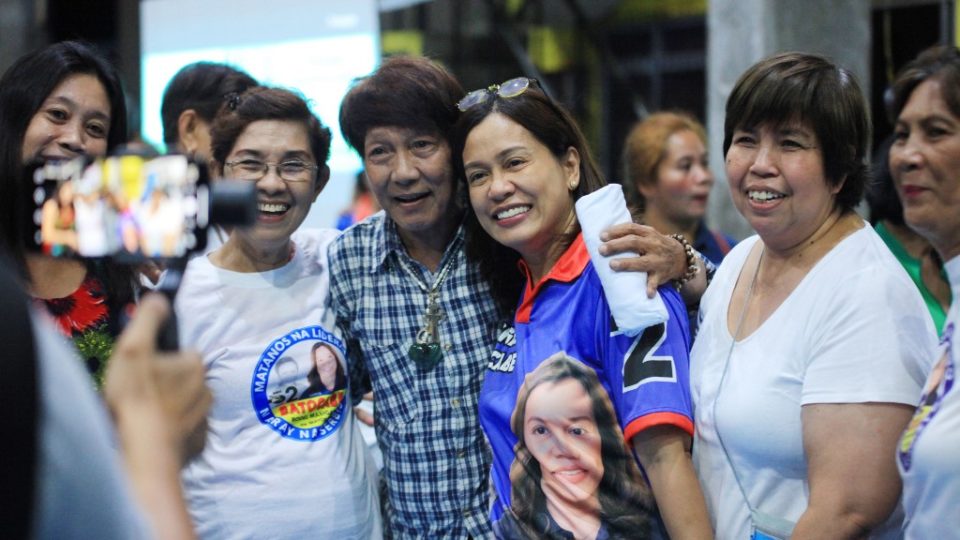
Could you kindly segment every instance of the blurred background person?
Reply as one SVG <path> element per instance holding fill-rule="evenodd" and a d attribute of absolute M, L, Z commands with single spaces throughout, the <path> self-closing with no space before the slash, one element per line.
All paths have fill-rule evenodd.
<path fill-rule="evenodd" d="M 203 61 L 186 65 L 177 72 L 168 84 L 164 92 L 161 105 L 161 113 L 164 143 L 169 151 L 177 151 L 198 160 L 205 162 L 211 157 L 210 127 L 219 109 L 225 102 L 228 96 L 241 93 L 247 89 L 257 85 L 257 81 L 245 72 L 225 64 Z"/>
<path fill-rule="evenodd" d="M 110 361 L 103 396 L 94 394 L 90 379 L 71 347 L 35 302 L 31 305 L 21 288 L 21 279 L 4 255 L 0 261 L 0 309 L 6 317 L 0 332 L 8 353 L 0 367 L 4 388 L 0 395 L 0 405 L 7 409 L 28 409 L 36 414 L 14 415 L 6 425 L 6 435 L 12 442 L 0 466 L 0 483 L 6 496 L 4 512 L 0 512 L 0 528 L 8 538 L 68 539 L 83 538 L 125 539 L 148 537 L 186 539 L 194 537 L 191 524 L 179 484 L 179 468 L 198 451 L 194 435 L 203 428 L 211 397 L 203 383 L 202 367 L 195 353 L 160 353 L 156 351 L 158 332 L 171 310 L 163 297 L 146 297 L 120 338 Z"/>
<path fill-rule="evenodd" d="M 194 538 L 193 526 L 186 509 L 179 479 L 180 467 L 200 449 L 191 442 L 202 429 L 211 398 L 203 382 L 203 370 L 197 353 L 158 353 L 155 349 L 159 329 L 171 311 L 164 297 L 146 298 L 119 340 L 109 363 L 103 396 L 112 418 L 112 426 L 101 401 L 90 391 L 89 379 L 72 360 L 68 346 L 40 318 L 33 318 L 39 377 L 39 449 L 35 489 L 37 493 L 32 538 L 84 538 L 121 539 L 150 537 L 178 539 Z M 5 486 L 6 491 L 23 493 L 22 487 Z M 83 465 L 78 467 L 77 456 L 83 456 Z"/>
<path fill-rule="evenodd" d="M 950 286 L 940 256 L 934 248 L 925 238 L 908 227 L 904 221 L 902 205 L 891 176 L 889 165 L 889 151 L 895 139 L 892 135 L 882 143 L 875 153 L 873 161 L 873 180 L 866 191 L 866 200 L 869 206 L 870 221 L 878 234 L 906 271 L 919 290 L 926 304 L 938 333 L 942 332 L 951 298 Z"/>
<path fill-rule="evenodd" d="M 283 390 L 309 386 L 308 368 L 295 371 L 300 381 L 287 380 L 290 370 L 281 368 L 281 359 L 288 355 L 308 362 L 313 345 L 319 342 L 329 345 L 339 363 L 345 362 L 344 343 L 336 332 L 334 313 L 330 308 L 327 247 L 339 234 L 335 229 L 298 230 L 329 177 L 330 133 L 300 96 L 283 89 L 254 87 L 228 101 L 212 124 L 211 174 L 255 183 L 258 213 L 254 225 L 234 228 L 227 242 L 211 253 L 190 260 L 176 302 L 181 342 L 200 351 L 214 398 L 206 448 L 184 471 L 183 482 L 198 533 L 204 537 L 306 537 L 381 538 L 381 524 L 375 479 L 376 471 L 360 432 L 346 388 L 334 389 L 322 396 L 278 401 L 275 380 L 282 379 Z"/>
<path fill-rule="evenodd" d="M 29 233 L 23 229 L 30 211 L 26 190 L 32 188 L 23 173 L 24 165 L 36 161 L 74 158 L 82 155 L 103 156 L 127 140 L 127 125 L 125 100 L 116 71 L 103 57 L 87 45 L 76 42 L 59 42 L 20 57 L 0 78 L 0 234 L 3 245 L 11 256 L 30 294 L 41 302 L 55 319 L 62 333 L 70 337 L 98 384 L 102 383 L 106 363 L 119 330 L 121 312 L 136 298 L 137 286 L 131 268 L 106 261 L 85 261 L 47 256 L 28 252 Z"/>
<path fill-rule="evenodd" d="M 937 351 L 929 357 L 935 362 L 912 420 L 900 443 L 897 460 L 904 483 L 903 499 L 906 515 L 905 536 L 910 539 L 944 538 L 955 537 L 960 526 L 957 502 L 960 498 L 960 462 L 955 451 L 960 447 L 960 391 L 956 382 L 957 368 L 960 363 L 959 325 L 960 321 L 960 214 L 960 51 L 954 46 L 936 46 L 924 51 L 901 71 L 894 82 L 890 116 L 896 119 L 893 144 L 890 151 L 890 170 L 904 207 L 904 220 L 908 226 L 927 240 L 938 252 L 949 278 L 953 297 Z"/>
<path fill-rule="evenodd" d="M 164 142 L 168 152 L 179 152 L 205 164 L 211 157 L 211 146 L 210 126 L 219 110 L 230 96 L 240 94 L 249 88 L 257 85 L 257 81 L 244 71 L 222 63 L 202 61 L 189 64 L 180 69 L 167 85 L 161 103 L 161 115 Z M 212 225 L 209 230 L 206 252 L 212 251 L 224 243 L 229 235 L 229 231 L 218 225 Z M 159 272 L 154 270 L 152 277 L 154 282 L 159 278 Z"/>
<path fill-rule="evenodd" d="M 624 172 L 623 185 L 628 204 L 641 213 L 643 222 L 665 235 L 682 234 L 703 255 L 717 266 L 736 241 L 721 232 L 708 230 L 705 221 L 705 215 L 714 178 L 709 168 L 706 133 L 704 127 L 689 114 L 678 112 L 658 112 L 637 123 L 631 130 L 625 142 L 623 157 Z"/>
<path fill-rule="evenodd" d="M 855 212 L 869 175 L 865 157 L 871 128 L 864 97 L 854 75 L 821 56 L 791 51 L 765 58 L 742 74 L 727 100 L 724 138 L 726 172 L 734 204 L 758 234 L 738 244 L 723 261 L 700 304 L 702 323 L 691 353 L 691 381 L 696 427 L 694 459 L 718 538 L 744 539 L 759 531 L 777 538 L 861 538 L 873 533 L 896 533 L 900 525 L 896 509 L 902 488 L 892 457 L 898 438 L 909 419 L 936 343 L 936 332 L 917 289 L 875 232 Z"/>
<path fill-rule="evenodd" d="M 338 217 L 336 225 L 337 229 L 342 231 L 348 228 L 354 224 L 362 221 L 380 210 L 380 206 L 373 194 L 371 192 L 364 173 L 362 171 L 357 174 L 355 184 L 352 201 L 350 206 L 342 211 Z"/>

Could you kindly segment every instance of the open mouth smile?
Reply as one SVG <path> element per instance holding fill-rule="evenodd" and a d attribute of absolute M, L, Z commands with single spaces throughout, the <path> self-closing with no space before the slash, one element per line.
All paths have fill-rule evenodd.
<path fill-rule="evenodd" d="M 503 220 L 511 218 L 525 213 L 529 211 L 532 207 L 529 205 L 519 205 L 497 212 L 494 216 L 496 220 Z"/>
<path fill-rule="evenodd" d="M 285 213 L 290 209 L 290 205 L 285 203 L 268 203 L 262 202 L 258 204 L 258 211 L 261 213 L 273 216 L 281 215 Z"/>
<path fill-rule="evenodd" d="M 762 202 L 766 202 L 774 200 L 781 199 L 786 197 L 786 195 L 770 191 L 756 191 L 752 190 L 747 192 L 747 196 L 751 201 Z"/>

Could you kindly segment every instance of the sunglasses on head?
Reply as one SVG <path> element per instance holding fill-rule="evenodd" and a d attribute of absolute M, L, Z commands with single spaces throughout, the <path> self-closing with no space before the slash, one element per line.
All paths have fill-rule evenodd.
<path fill-rule="evenodd" d="M 518 77 L 506 81 L 500 84 L 495 84 L 488 87 L 472 91 L 467 94 L 457 104 L 458 109 L 463 113 L 475 106 L 486 102 L 494 97 L 509 98 L 517 97 L 525 92 L 532 86 L 540 88 L 539 83 L 536 79 L 524 77 Z"/>

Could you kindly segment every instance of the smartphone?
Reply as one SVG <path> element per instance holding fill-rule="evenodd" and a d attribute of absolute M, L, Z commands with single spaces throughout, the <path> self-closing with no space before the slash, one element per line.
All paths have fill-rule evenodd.
<path fill-rule="evenodd" d="M 182 155 L 148 157 L 137 155 L 123 155 L 92 159 L 83 157 L 67 161 L 52 161 L 28 167 L 27 172 L 31 186 L 27 247 L 54 256 L 93 258 L 110 258 L 123 262 L 134 262 L 145 259 L 179 259 L 204 248 L 210 223 L 210 181 L 206 168 Z"/>

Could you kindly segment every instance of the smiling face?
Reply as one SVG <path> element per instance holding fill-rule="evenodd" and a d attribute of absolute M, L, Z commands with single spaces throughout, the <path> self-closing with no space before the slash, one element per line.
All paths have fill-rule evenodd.
<path fill-rule="evenodd" d="M 496 241 L 519 252 L 536 276 L 545 273 L 562 253 L 564 235 L 574 230 L 576 222 L 572 192 L 580 182 L 580 155 L 571 147 L 560 160 L 529 131 L 503 114 L 494 112 L 481 121 L 467 136 L 464 147 L 463 160 L 471 204 L 483 229 Z"/>
<path fill-rule="evenodd" d="M 332 389 L 336 386 L 337 372 L 339 364 L 337 358 L 328 345 L 321 345 L 312 349 L 312 358 L 320 380 L 326 389 Z"/>
<path fill-rule="evenodd" d="M 303 222 L 326 180 L 326 170 L 323 164 L 317 164 L 312 153 L 306 128 L 301 122 L 282 120 L 259 120 L 250 123 L 238 137 L 225 161 L 229 163 L 244 160 L 253 160 L 271 163 L 279 163 L 293 160 L 320 166 L 320 173 L 310 175 L 310 180 L 299 182 L 285 181 L 278 176 L 276 167 L 270 167 L 267 173 L 256 182 L 258 210 L 256 222 L 251 227 L 237 227 L 233 233 L 241 242 L 256 251 L 274 250 L 287 244 L 291 235 Z M 224 176 L 229 178 L 232 172 L 230 167 L 225 167 Z"/>
<path fill-rule="evenodd" d="M 22 161 L 27 162 L 35 158 L 47 159 L 72 158 L 82 154 L 101 156 L 106 155 L 111 116 L 110 102 L 104 87 L 93 74 L 75 74 L 67 77 L 51 92 L 31 119 L 23 136 Z"/>
<path fill-rule="evenodd" d="M 708 198 L 714 180 L 708 165 L 708 156 L 704 143 L 697 134 L 689 130 L 682 130 L 674 133 L 668 137 L 665 147 L 665 154 L 656 170 L 656 183 L 652 185 L 639 185 L 638 188 L 646 202 L 648 212 L 656 212 L 679 229 L 690 228 L 703 219 L 706 211 Z"/>
<path fill-rule="evenodd" d="M 904 208 L 904 218 L 909 226 L 928 239 L 946 261 L 960 254 L 960 118 L 953 115 L 943 97 L 940 81 L 931 79 L 923 82 L 914 89 L 898 118 L 895 129 L 895 140 L 889 155 L 890 169 Z"/>
<path fill-rule="evenodd" d="M 560 381 L 543 383 L 532 390 L 527 399 L 524 420 L 524 442 L 531 455 L 539 463 L 541 471 L 541 488 L 548 500 L 556 504 L 564 504 L 592 509 L 599 509 L 598 491 L 604 471 L 602 460 L 601 435 L 593 414 L 593 403 L 580 382 L 574 379 L 568 378 Z"/>
<path fill-rule="evenodd" d="M 448 142 L 438 134 L 428 134 L 397 127 L 375 127 L 368 131 L 364 140 L 363 157 L 365 172 L 371 189 L 380 205 L 397 225 L 401 237 L 405 239 L 427 239 L 442 234 L 458 224 L 461 215 L 455 201 L 455 186 Z"/>
<path fill-rule="evenodd" d="M 751 129 L 737 129 L 733 132 L 731 145 L 726 156 L 726 171 L 734 204 L 760 236 L 768 247 L 781 250 L 793 248 L 812 236 L 838 210 L 835 203 L 837 193 L 842 185 L 831 186 L 826 183 L 822 155 L 816 135 L 811 128 L 798 122 L 781 126 L 764 125 Z"/>

